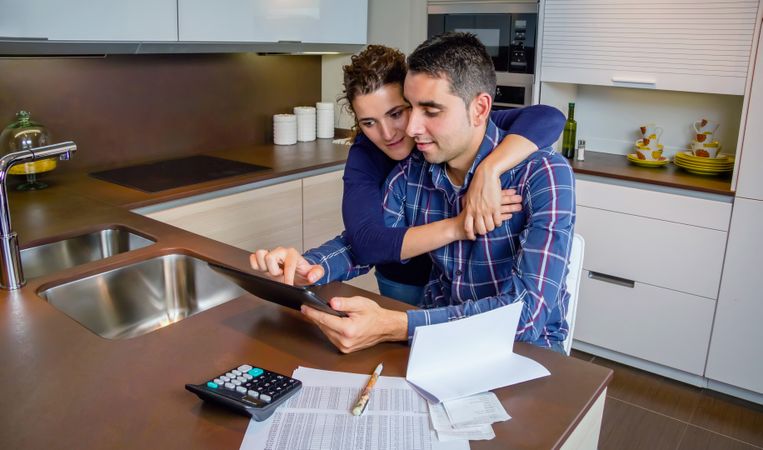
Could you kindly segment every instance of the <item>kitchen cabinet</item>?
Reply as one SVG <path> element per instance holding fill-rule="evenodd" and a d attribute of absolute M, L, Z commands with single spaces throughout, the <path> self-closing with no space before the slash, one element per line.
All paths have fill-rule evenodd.
<path fill-rule="evenodd" d="M 732 214 L 722 278 L 706 371 L 706 378 L 759 394 L 758 401 L 763 397 L 763 350 L 757 338 L 760 320 L 763 315 L 763 292 L 760 287 L 760 256 L 763 252 L 763 240 L 760 231 L 763 220 L 763 149 L 760 144 L 763 140 L 763 69 L 763 35 L 759 41 L 753 78 L 750 89 L 736 196 Z"/>
<path fill-rule="evenodd" d="M 763 200 L 763 158 L 763 107 L 763 32 L 759 37 L 755 67 L 750 92 L 748 96 L 748 106 L 745 131 L 743 139 L 739 174 L 736 192 L 738 196 L 751 199 Z"/>
<path fill-rule="evenodd" d="M 307 250 L 318 246 L 339 234 L 344 228 L 341 209 L 343 191 L 342 170 L 302 179 L 303 187 L 304 250 Z"/>
<path fill-rule="evenodd" d="M 152 206 L 143 214 L 154 219 L 230 245 L 250 251 L 261 249 L 272 249 L 279 246 L 290 247 L 303 251 L 316 247 L 340 234 L 344 228 L 341 209 L 343 186 L 342 169 L 322 174 L 284 182 L 262 187 L 165 208 Z M 378 288 L 373 271 L 349 281 L 349 284 L 378 294 Z"/>
<path fill-rule="evenodd" d="M 338 235 L 344 228 L 342 217 L 343 171 L 337 171 L 302 179 L 303 185 L 304 249 L 305 251 L 318 246 Z M 348 281 L 348 284 L 379 294 L 378 287 L 373 271 Z"/>
<path fill-rule="evenodd" d="M 744 93 L 759 4 L 759 0 L 740 0 L 732 2 L 721 0 L 688 0 L 680 2 L 660 2 L 644 3 L 638 0 L 545 0 L 543 8 L 541 81 L 628 87 L 738 95 Z"/>
<path fill-rule="evenodd" d="M 580 179 L 576 180 L 577 202 L 576 232 L 586 239 L 586 256 L 583 263 L 584 275 L 581 284 L 575 334 L 576 341 L 659 364 L 699 376 L 703 374 L 723 262 L 731 205 L 726 201 L 652 190 L 640 187 L 612 184 L 596 179 Z"/>
<path fill-rule="evenodd" d="M 136 0 L 127 2 L 114 0 L 90 1 L 85 0 L 55 1 L 22 1 L 0 0 L 0 35 L 4 38 L 33 38 L 54 40 L 111 41 L 176 41 L 178 37 L 177 32 L 177 0 Z"/>
<path fill-rule="evenodd" d="M 763 315 L 763 293 L 760 286 L 761 262 L 760 257 L 763 253 L 763 240 L 760 233 L 760 225 L 763 221 L 763 201 L 737 198 L 734 205 L 722 281 L 708 359 L 706 373 L 708 378 L 758 393 L 763 395 L 763 349 L 759 340 L 760 319 Z"/>
<path fill-rule="evenodd" d="M 241 192 L 148 213 L 148 217 L 224 243 L 250 251 L 262 248 L 269 249 L 279 246 L 292 247 L 302 250 L 302 180 L 296 180 Z"/>
<path fill-rule="evenodd" d="M 367 39 L 367 0 L 294 0 L 286 2 L 277 2 L 266 0 L 226 0 L 215 2 L 200 0 L 178 0 L 178 19 L 179 41 L 188 41 L 277 42 L 284 41 L 312 43 L 365 44 Z"/>

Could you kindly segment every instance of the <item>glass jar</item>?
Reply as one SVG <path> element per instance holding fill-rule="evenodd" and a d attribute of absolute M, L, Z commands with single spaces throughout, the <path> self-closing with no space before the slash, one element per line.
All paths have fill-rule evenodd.
<path fill-rule="evenodd" d="M 5 154 L 26 150 L 50 144 L 50 135 L 48 129 L 44 126 L 31 120 L 29 111 L 19 111 L 16 115 L 17 120 L 6 127 L 0 134 L 0 153 Z M 35 190 L 47 187 L 46 183 L 38 182 L 35 175 L 56 169 L 57 160 L 54 158 L 14 165 L 7 172 L 12 175 L 23 175 L 27 177 L 27 181 L 16 188 L 20 190 Z"/>

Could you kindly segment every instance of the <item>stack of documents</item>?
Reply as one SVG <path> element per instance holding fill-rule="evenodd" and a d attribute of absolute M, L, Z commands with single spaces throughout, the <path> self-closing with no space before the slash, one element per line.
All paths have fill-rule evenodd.
<path fill-rule="evenodd" d="M 362 416 L 352 416 L 351 411 L 360 393 L 369 379 L 369 375 L 327 371 L 299 367 L 292 376 L 303 383 L 302 390 L 278 409 L 271 418 L 264 422 L 251 421 L 241 445 L 242 450 L 286 449 L 291 450 L 365 450 L 409 449 L 414 450 L 469 450 L 468 440 L 441 442 L 430 424 L 430 416 L 426 401 L 419 396 L 402 377 L 380 376 L 371 394 L 370 401 Z"/>
<path fill-rule="evenodd" d="M 459 399 L 451 400 L 437 404 L 429 403 L 429 408 L 432 425 L 435 430 L 440 441 L 465 440 L 489 440 L 495 437 L 491 424 L 497 422 L 508 420 L 511 418 L 505 410 L 494 393 L 487 392 Z"/>

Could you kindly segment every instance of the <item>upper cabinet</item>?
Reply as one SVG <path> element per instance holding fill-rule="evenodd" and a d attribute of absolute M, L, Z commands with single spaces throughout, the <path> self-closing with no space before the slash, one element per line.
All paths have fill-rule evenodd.
<path fill-rule="evenodd" d="M 757 55 L 748 102 L 748 106 L 742 148 L 740 168 L 736 192 L 737 196 L 759 200 L 763 200 L 763 158 L 763 117 L 763 32 L 757 45 Z"/>
<path fill-rule="evenodd" d="M 4 39 L 46 39 L 54 41 L 177 41 L 177 0 L 134 0 L 128 1 L 106 0 L 95 1 L 81 0 L 55 1 L 51 0 L 26 1 L 0 0 L 0 36 Z"/>
<path fill-rule="evenodd" d="M 179 41 L 238 42 L 292 42 L 348 44 L 365 44 L 367 39 L 367 0 L 223 0 L 215 2 L 204 0 L 178 0 Z"/>
<path fill-rule="evenodd" d="M 683 0 L 667 2 L 644 2 L 640 0 L 545 0 L 543 28 L 541 81 L 613 86 L 636 87 L 693 92 L 739 95 L 744 95 L 745 85 L 756 23 L 759 0 Z"/>
<path fill-rule="evenodd" d="M 127 2 L 111 0 L 89 2 L 84 0 L 56 1 L 50 0 L 26 1 L 0 0 L 0 55 L 66 55 L 123 53 L 223 53 L 240 52 L 285 53 L 336 52 L 353 53 L 367 42 L 368 0 L 223 0 L 215 2 L 203 0 L 136 0 Z"/>

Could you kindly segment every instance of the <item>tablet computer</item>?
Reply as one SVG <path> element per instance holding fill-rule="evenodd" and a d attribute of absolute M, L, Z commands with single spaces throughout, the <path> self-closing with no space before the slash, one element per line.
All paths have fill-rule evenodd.
<path fill-rule="evenodd" d="M 258 297 L 289 308 L 300 310 L 301 305 L 305 304 L 320 311 L 341 317 L 348 317 L 344 312 L 337 311 L 330 307 L 328 302 L 306 287 L 288 285 L 277 281 L 247 273 L 236 269 L 213 263 L 209 263 L 210 268 L 225 276 L 237 285 Z"/>

